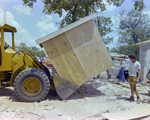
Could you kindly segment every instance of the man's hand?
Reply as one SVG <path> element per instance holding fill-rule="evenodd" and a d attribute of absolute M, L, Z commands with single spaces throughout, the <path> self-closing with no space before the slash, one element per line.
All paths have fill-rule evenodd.
<path fill-rule="evenodd" d="M 137 78 L 138 79 L 134 82 L 139 83 L 139 79 Z"/>
<path fill-rule="evenodd" d="M 146 76 L 147 79 L 149 79 L 148 76 L 149 78 L 150 68 Z"/>
<path fill-rule="evenodd" d="M 148 74 L 147 73 L 146 78 L 148 78 Z"/>
<path fill-rule="evenodd" d="M 138 77 L 136 81 L 136 83 L 139 83 L 139 81 L 141 74 L 141 69 L 138 69 Z"/>

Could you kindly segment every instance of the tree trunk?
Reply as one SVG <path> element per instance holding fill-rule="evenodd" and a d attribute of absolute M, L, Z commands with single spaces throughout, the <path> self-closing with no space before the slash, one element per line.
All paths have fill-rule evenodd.
<path fill-rule="evenodd" d="M 83 3 L 85 7 L 86 12 L 85 16 L 88 16 L 89 15 L 89 11 L 87 1 L 85 0 L 83 0 Z"/>
<path fill-rule="evenodd" d="M 132 36 L 135 43 L 137 43 L 138 42 L 137 37 L 138 39 L 138 35 L 137 34 L 133 34 Z M 138 55 L 138 50 L 136 48 L 135 53 L 137 57 Z"/>

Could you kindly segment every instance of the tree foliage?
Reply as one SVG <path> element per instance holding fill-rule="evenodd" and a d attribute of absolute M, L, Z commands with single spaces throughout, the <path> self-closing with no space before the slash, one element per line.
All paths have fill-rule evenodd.
<path fill-rule="evenodd" d="M 109 51 L 112 53 L 119 53 L 118 48 L 114 47 Z"/>
<path fill-rule="evenodd" d="M 132 10 L 128 12 L 124 11 L 121 12 L 119 17 L 120 21 L 119 27 L 118 30 L 119 36 L 118 43 L 119 41 L 118 47 L 119 45 L 119 51 L 122 53 L 128 54 L 128 53 L 132 52 L 138 55 L 138 48 L 135 46 L 126 48 L 122 47 L 124 46 L 140 42 L 150 39 L 150 24 L 149 17 L 148 13 L 142 11 Z"/>
<path fill-rule="evenodd" d="M 101 16 L 99 17 L 98 17 L 94 20 L 98 27 L 99 33 L 100 31 L 101 37 L 102 37 L 105 44 L 108 44 L 112 42 L 113 40 L 113 38 L 108 36 L 106 37 L 107 34 L 113 31 L 112 29 L 111 31 L 111 28 L 113 24 L 111 22 L 111 18 L 109 17 L 105 17 Z"/>
<path fill-rule="evenodd" d="M 61 22 L 60 24 L 60 28 L 65 26 L 78 20 L 90 14 L 95 12 L 99 13 L 105 11 L 106 9 L 106 3 L 110 5 L 111 4 L 112 4 L 118 7 L 118 6 L 122 6 L 120 5 L 126 0 L 42 0 L 43 4 L 44 2 L 44 6 L 43 13 L 44 13 L 49 15 L 54 13 L 60 15 L 58 16 L 62 17 L 64 11 L 68 13 L 66 15 L 64 18 Z M 106 37 L 106 34 L 110 33 L 112 31 L 111 29 L 112 23 L 111 25 L 111 20 L 108 16 L 108 18 L 104 17 L 97 17 L 97 20 L 95 20 L 103 39 L 106 45 L 113 41 L 113 38 Z M 135 8 L 136 9 L 140 10 L 144 8 L 144 4 L 143 0 L 133 0 L 133 1 Z M 36 1 L 38 0 L 23 0 L 24 4 L 25 5 L 30 7 L 33 8 L 34 3 L 38 2 Z"/>
<path fill-rule="evenodd" d="M 139 10 L 140 12 L 145 6 L 144 1 L 142 0 L 133 0 L 134 2 L 134 4 L 135 10 Z"/>
<path fill-rule="evenodd" d="M 26 43 L 22 42 L 21 44 L 20 42 L 20 46 L 16 46 L 17 51 L 25 51 L 30 52 L 35 56 L 42 57 L 46 57 L 46 55 L 44 51 L 45 50 L 40 50 L 39 48 L 33 47 L 28 47 L 27 48 Z"/>
<path fill-rule="evenodd" d="M 67 13 L 67 14 L 63 20 L 62 19 L 62 24 L 69 24 L 73 22 L 74 22 L 80 18 L 82 18 L 94 12 L 101 12 L 105 10 L 106 10 L 106 3 L 115 5 L 116 7 L 121 6 L 121 5 L 125 0 L 92 0 L 42 0 L 44 4 L 44 6 L 43 13 L 47 14 L 51 15 L 50 14 L 54 13 L 59 14 L 60 18 L 63 14 L 63 11 L 66 11 Z M 144 8 L 144 4 L 143 0 L 133 0 L 133 1 L 135 8 L 135 9 L 142 10 Z M 33 8 L 34 3 L 38 2 L 36 1 L 38 0 L 23 0 L 25 6 L 26 5 L 32 8 Z"/>

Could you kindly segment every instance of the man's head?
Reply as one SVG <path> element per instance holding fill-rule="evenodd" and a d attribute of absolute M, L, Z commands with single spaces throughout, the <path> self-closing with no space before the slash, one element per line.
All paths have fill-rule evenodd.
<path fill-rule="evenodd" d="M 129 54 L 128 56 L 133 64 L 134 63 L 135 63 L 137 59 L 137 56 L 133 53 Z"/>

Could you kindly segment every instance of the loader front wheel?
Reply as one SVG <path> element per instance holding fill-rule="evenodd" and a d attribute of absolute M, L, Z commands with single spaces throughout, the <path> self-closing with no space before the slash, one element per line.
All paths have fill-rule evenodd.
<path fill-rule="evenodd" d="M 50 89 L 50 82 L 48 77 L 46 73 L 43 71 L 39 69 L 35 68 L 28 68 L 30 69 L 26 69 L 19 73 L 16 78 L 14 84 L 14 92 L 16 96 L 20 99 L 22 100 L 20 101 L 30 101 L 28 102 L 40 101 L 46 97 Z"/>

